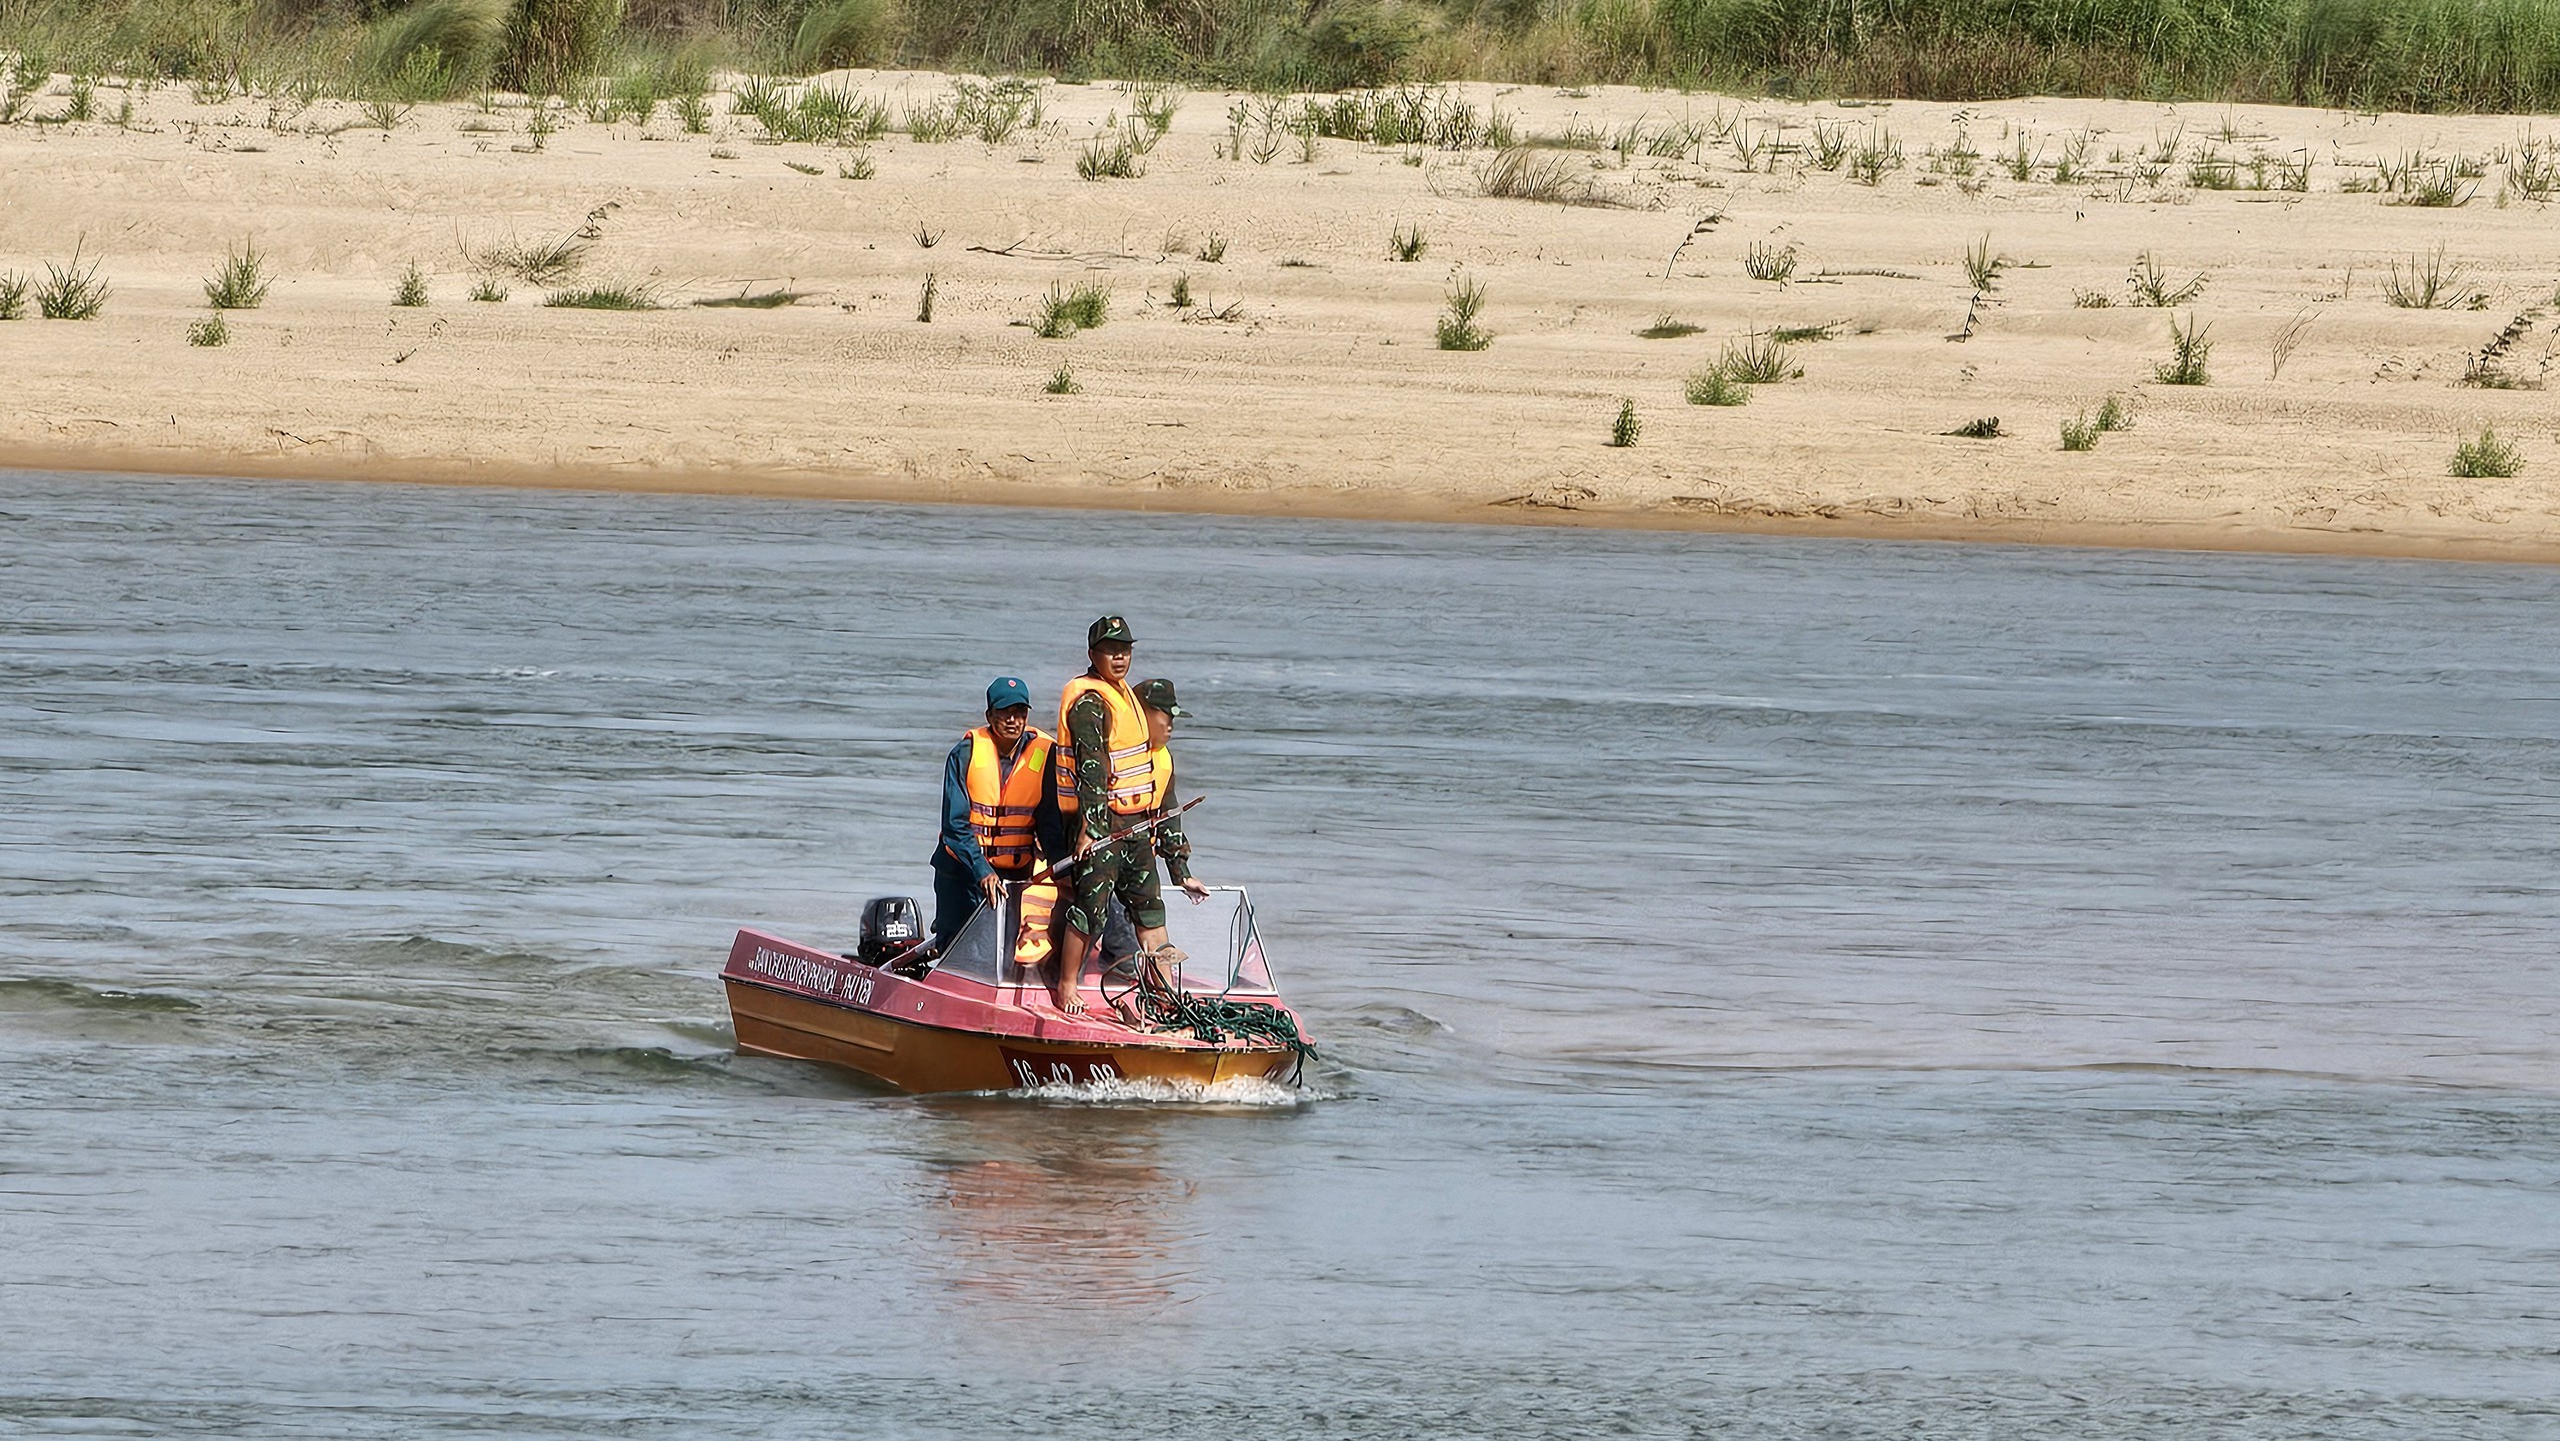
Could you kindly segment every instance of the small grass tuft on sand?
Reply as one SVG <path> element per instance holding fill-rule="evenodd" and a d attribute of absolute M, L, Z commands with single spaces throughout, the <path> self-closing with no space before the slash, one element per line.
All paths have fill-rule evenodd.
<path fill-rule="evenodd" d="M 84 267 L 81 262 L 81 250 L 76 245 L 74 255 L 64 264 L 47 263 L 47 277 L 33 289 L 39 311 L 45 319 L 91 320 L 101 313 L 111 287 L 99 277 L 100 260 L 92 260 Z"/>
<path fill-rule="evenodd" d="M 1073 375 L 1071 363 L 1061 362 L 1043 387 L 1045 393 L 1053 395 L 1066 395 L 1080 393 L 1083 388 Z"/>
<path fill-rule="evenodd" d="M 1452 279 L 1446 294 L 1444 313 L 1436 323 L 1437 348 L 1454 351 L 1481 351 L 1489 346 L 1493 336 L 1477 323 L 1487 296 L 1486 286 L 1470 277 L 1462 275 Z"/>
<path fill-rule="evenodd" d="M 265 299 L 272 281 L 264 270 L 263 259 L 251 244 L 228 253 L 222 266 L 203 282 L 207 303 L 217 310 L 257 308 Z"/>
<path fill-rule="evenodd" d="M 1792 347 L 1771 332 L 1753 332 L 1740 340 L 1727 342 L 1716 365 L 1718 369 L 1734 380 L 1746 384 L 1773 384 L 1802 377 L 1803 370 L 1792 363 Z"/>
<path fill-rule="evenodd" d="M 1071 290 L 1054 283 L 1031 324 L 1035 335 L 1045 339 L 1068 339 L 1082 330 L 1098 328 L 1107 321 L 1110 293 L 1109 287 L 1099 282 L 1081 282 Z"/>
<path fill-rule="evenodd" d="M 715 308 L 775 309 L 789 306 L 810 293 L 778 289 L 760 292 L 745 292 L 732 296 L 697 299 L 691 303 L 696 307 Z M 617 308 L 624 309 L 657 308 L 653 306 L 605 306 L 600 305 L 586 308 Z M 546 304 L 555 304 L 560 302 L 547 300 Z"/>
<path fill-rule="evenodd" d="M 2085 410 L 2071 419 L 2063 422 L 2060 431 L 2061 449 L 2067 452 L 2086 452 L 2095 450 L 2104 427 L 2092 419 Z"/>
<path fill-rule="evenodd" d="M 1623 399 L 1612 427 L 1608 445 L 1618 448 L 1634 447 L 1641 434 L 1642 424 L 1637 414 L 1632 399 Z"/>
<path fill-rule="evenodd" d="M 2212 345 L 2206 337 L 2210 324 L 2198 325 L 2191 313 L 2182 327 L 2174 315 L 2171 319 L 2171 358 L 2154 366 L 2154 378 L 2161 384 L 2196 386 L 2209 384 L 2207 364 Z"/>
<path fill-rule="evenodd" d="M 2172 308 L 2187 304 L 2201 295 L 2206 287 L 2208 276 L 2201 272 L 2183 282 L 2174 281 L 2152 252 L 2144 251 L 2138 255 L 2128 275 L 2127 285 L 2131 295 L 2130 303 L 2137 307 Z"/>
<path fill-rule="evenodd" d="M 501 303 L 507 300 L 510 292 L 507 286 L 494 275 L 488 275 L 480 278 L 468 293 L 469 301 L 484 303 Z"/>
<path fill-rule="evenodd" d="M 24 318 L 31 282 L 27 276 L 18 272 L 0 272 L 0 321 L 12 321 Z"/>
<path fill-rule="evenodd" d="M 1944 433 L 1950 436 L 1974 439 L 1989 439 L 2002 438 L 2007 434 L 2002 430 L 2000 419 L 1994 415 L 1975 419 Z"/>
<path fill-rule="evenodd" d="M 589 230 L 580 229 L 553 241 L 529 243 L 513 240 L 473 252 L 466 247 L 465 255 L 477 269 L 494 272 L 505 272 L 532 286 L 555 286 L 573 277 L 581 269 L 595 239 Z"/>
<path fill-rule="evenodd" d="M 429 295 L 425 274 L 413 259 L 395 286 L 391 304 L 395 307 L 423 307 L 429 304 Z"/>
<path fill-rule="evenodd" d="M 555 290 L 546 294 L 543 304 L 547 307 L 618 311 L 646 311 L 664 308 L 658 298 L 646 285 L 623 283 L 576 289 Z"/>
<path fill-rule="evenodd" d="M 1688 377 L 1684 386 L 1685 399 L 1692 405 L 1719 406 L 1739 406 L 1748 403 L 1750 392 L 1748 386 L 1735 378 L 1720 364 L 1699 371 Z"/>
<path fill-rule="evenodd" d="M 1968 280 L 1976 292 L 1986 294 L 1997 288 L 2001 273 L 2017 263 L 2010 257 L 1994 254 L 1989 234 L 1985 232 L 1962 254 L 1961 263 Z"/>
<path fill-rule="evenodd" d="M 230 331 L 225 317 L 218 308 L 210 317 L 190 323 L 186 335 L 189 346 L 206 348 L 219 347 L 227 344 L 230 338 Z"/>
<path fill-rule="evenodd" d="M 1427 236 L 1419 224 L 1408 226 L 1399 226 L 1392 231 L 1388 244 L 1388 258 L 1392 261 L 1409 263 L 1419 260 L 1428 248 Z"/>
<path fill-rule="evenodd" d="M 1517 147 L 1500 152 L 1478 172 L 1478 192 L 1487 197 L 1521 199 L 1544 203 L 1597 206 L 1610 203 L 1599 196 L 1588 177 L 1589 163 L 1571 152 L 1527 147 Z"/>
<path fill-rule="evenodd" d="M 1141 178 L 1145 173 L 1142 152 L 1126 132 L 1116 132 L 1109 137 L 1096 137 L 1080 150 L 1075 167 L 1080 178 L 1088 181 Z"/>
<path fill-rule="evenodd" d="M 2382 288 L 2387 303 L 2398 308 L 2455 309 L 2474 300 L 2469 268 L 2461 263 L 2448 261 L 2445 246 L 2440 243 L 2432 251 L 2410 257 L 2405 274 L 2398 259 L 2391 262 Z"/>
<path fill-rule="evenodd" d="M 2486 426 L 2476 438 L 2460 441 L 2450 463 L 2449 474 L 2463 478 L 2510 478 L 2520 473 L 2524 465 L 2523 458 L 2513 444 L 2496 435 L 2493 428 Z"/>
<path fill-rule="evenodd" d="M 1682 338 L 1699 333 L 1704 327 L 1679 320 L 1667 313 L 1658 317 L 1653 324 L 1635 332 L 1640 338 L 1653 339 L 1673 339 Z"/>
<path fill-rule="evenodd" d="M 1743 263 L 1746 275 L 1753 280 L 1777 283 L 1784 283 L 1790 279 L 1797 265 L 1798 253 L 1793 245 L 1778 247 L 1755 241 L 1750 244 Z"/>

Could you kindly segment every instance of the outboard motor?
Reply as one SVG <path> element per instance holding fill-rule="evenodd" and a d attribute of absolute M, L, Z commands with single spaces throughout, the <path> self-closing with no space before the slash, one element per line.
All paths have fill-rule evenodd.
<path fill-rule="evenodd" d="M 859 946 L 855 958 L 874 967 L 913 946 L 925 934 L 918 903 L 910 897 L 877 897 L 867 903 L 861 917 Z"/>

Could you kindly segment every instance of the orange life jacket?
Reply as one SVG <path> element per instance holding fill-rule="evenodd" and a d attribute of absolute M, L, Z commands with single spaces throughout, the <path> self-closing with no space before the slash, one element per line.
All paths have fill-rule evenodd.
<path fill-rule="evenodd" d="M 1109 810 L 1114 814 L 1139 815 L 1159 808 L 1172 778 L 1168 749 L 1151 745 L 1143 714 L 1132 692 L 1124 685 L 1114 685 L 1087 674 L 1069 681 L 1062 694 L 1058 738 L 1053 748 L 1056 787 L 1061 812 L 1072 815 L 1080 812 L 1075 780 L 1077 757 L 1067 729 L 1067 714 L 1085 693 L 1100 695 L 1109 709 L 1110 722 L 1106 740 L 1105 790 Z"/>
<path fill-rule="evenodd" d="M 1003 773 L 993 732 L 983 725 L 968 732 L 972 750 L 964 779 L 969 798 L 971 828 L 990 867 L 1002 873 L 1030 868 L 1038 853 L 1032 817 L 1039 801 L 1052 748 L 1051 738 L 1031 727 L 1011 773 Z"/>

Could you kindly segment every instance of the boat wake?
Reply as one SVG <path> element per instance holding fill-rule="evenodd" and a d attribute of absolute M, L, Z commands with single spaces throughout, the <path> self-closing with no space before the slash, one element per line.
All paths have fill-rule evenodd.
<path fill-rule="evenodd" d="M 1131 1078 L 1118 1078 L 1040 1085 L 996 1094 L 1061 1103 L 1095 1105 L 1174 1104 L 1258 1107 L 1293 1107 L 1321 1097 L 1309 1092 L 1265 1079 L 1247 1077 L 1208 1083 Z"/>

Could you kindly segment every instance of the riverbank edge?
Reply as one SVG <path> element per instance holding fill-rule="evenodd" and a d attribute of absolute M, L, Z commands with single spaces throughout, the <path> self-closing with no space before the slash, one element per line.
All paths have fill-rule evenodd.
<path fill-rule="evenodd" d="M 0 471 L 187 479 L 402 484 L 486 488 L 1205 515 L 1402 524 L 1464 524 L 1832 538 L 1854 540 L 2333 556 L 2545 565 L 2560 564 L 2560 541 L 2509 539 L 2487 535 L 2416 536 L 2376 531 L 2180 523 L 2053 523 L 2026 519 L 1864 515 L 1774 516 L 1629 507 L 1514 504 L 1443 495 L 1301 488 L 1253 492 L 1194 490 L 1138 491 L 1116 486 L 920 480 L 893 472 L 742 467 L 669 469 L 512 465 L 413 458 L 298 460 L 288 457 L 166 449 L 119 451 L 0 445 Z"/>

